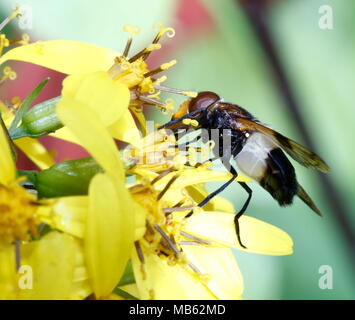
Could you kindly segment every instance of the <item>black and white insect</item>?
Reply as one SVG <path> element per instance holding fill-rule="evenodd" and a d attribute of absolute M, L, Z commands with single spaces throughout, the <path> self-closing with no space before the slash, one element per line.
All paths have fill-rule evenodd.
<path fill-rule="evenodd" d="M 313 168 L 323 172 L 330 171 L 329 167 L 318 155 L 290 139 L 262 124 L 250 113 L 238 105 L 222 101 L 216 93 L 207 91 L 199 93 L 196 97 L 183 102 L 170 121 L 161 127 L 172 130 L 176 133 L 179 129 L 187 129 L 185 118 L 198 121 L 195 129 L 205 129 L 208 133 L 208 139 L 212 139 L 216 143 L 213 151 L 216 158 L 221 159 L 226 168 L 231 172 L 232 178 L 215 191 L 208 195 L 198 206 L 202 207 L 215 196 L 222 191 L 236 179 L 238 174 L 236 169 L 230 164 L 230 160 L 233 158 L 241 172 L 257 182 L 282 206 L 291 205 L 296 194 L 304 202 L 317 214 L 321 216 L 321 213 L 310 197 L 298 182 L 296 176 L 295 169 L 285 154 L 284 151 L 303 166 Z M 239 219 L 248 207 L 252 194 L 251 188 L 244 182 L 238 182 L 248 194 L 248 198 L 234 219 L 238 241 L 244 247 L 240 238 Z M 223 141 L 227 135 L 230 142 L 230 148 L 225 148 Z M 217 135 L 211 133 L 217 130 Z"/>

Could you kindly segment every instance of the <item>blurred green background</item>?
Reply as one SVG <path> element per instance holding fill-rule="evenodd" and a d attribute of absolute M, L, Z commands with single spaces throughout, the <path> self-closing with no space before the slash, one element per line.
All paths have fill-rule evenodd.
<path fill-rule="evenodd" d="M 158 21 L 182 31 L 182 35 L 177 35 L 177 43 L 165 53 L 164 60 L 177 59 L 179 63 L 169 73 L 168 86 L 191 90 L 209 90 L 217 92 L 227 101 L 238 103 L 260 119 L 285 135 L 302 142 L 301 136 L 275 84 L 269 63 L 251 25 L 237 1 L 228 0 L 192 1 L 141 0 L 121 1 L 116 0 L 86 1 L 82 0 L 66 1 L 19 1 L 20 4 L 28 4 L 33 14 L 33 28 L 25 31 L 37 39 L 71 39 L 89 42 L 119 50 L 124 46 L 126 35 L 121 32 L 121 26 L 125 24 L 141 25 L 143 33 L 135 39 L 135 48 L 142 48 L 153 36 L 152 24 Z M 354 41 L 355 25 L 355 1 L 329 0 L 325 3 L 333 9 L 333 30 L 323 30 L 319 28 L 318 21 L 322 15 L 317 11 L 324 2 L 319 0 L 284 0 L 268 2 L 267 16 L 273 39 L 292 87 L 295 91 L 301 112 L 321 155 L 332 168 L 330 177 L 345 206 L 351 228 L 355 225 L 352 181 L 355 181 L 353 128 L 355 113 L 353 98 L 355 91 L 355 45 Z M 235 252 L 245 279 L 245 299 L 355 299 L 353 248 L 345 242 L 343 232 L 330 209 L 317 175 L 312 171 L 295 164 L 299 180 L 318 205 L 325 217 L 319 218 L 297 199 L 292 207 L 282 208 L 261 188 L 253 183 L 254 195 L 247 214 L 261 219 L 281 228 L 290 234 L 294 241 L 294 255 L 282 257 L 275 257 Z M 319 269 L 323 264 L 333 268 L 333 289 L 320 289 L 318 282 L 321 276 Z M 222 194 L 233 201 L 238 210 L 247 196 L 235 183 Z M 205 10 L 207 23 L 198 15 L 195 22 L 192 10 Z M 1 1 L 2 12 L 7 12 L 12 1 Z M 166 122 L 168 118 L 157 114 L 156 119 L 161 123 Z M 202 20 L 200 29 L 193 27 L 198 19 Z M 189 30 L 198 30 L 192 35 Z"/>

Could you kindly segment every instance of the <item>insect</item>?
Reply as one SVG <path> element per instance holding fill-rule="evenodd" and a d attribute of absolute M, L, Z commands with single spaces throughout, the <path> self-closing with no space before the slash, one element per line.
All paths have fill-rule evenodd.
<path fill-rule="evenodd" d="M 243 173 L 259 183 L 281 206 L 291 205 L 296 195 L 316 213 L 321 216 L 321 213 L 311 198 L 297 181 L 295 170 L 284 151 L 303 166 L 313 168 L 323 172 L 330 171 L 328 165 L 317 155 L 303 146 L 264 125 L 246 110 L 235 104 L 225 102 L 215 93 L 207 91 L 198 93 L 196 97 L 183 102 L 170 121 L 160 128 L 172 129 L 175 133 L 180 129 L 188 127 L 183 120 L 187 118 L 198 122 L 196 129 L 205 129 L 208 133 L 207 139 L 211 139 L 216 143 L 213 152 L 216 159 L 221 159 L 223 164 L 232 173 L 232 178 L 215 191 L 208 195 L 198 206 L 202 207 L 215 196 L 222 191 L 236 179 L 238 174 L 234 166 L 230 164 L 230 159 L 234 159 L 238 167 Z M 245 247 L 241 241 L 238 221 L 247 208 L 252 196 L 252 190 L 246 183 L 237 181 L 249 195 L 243 206 L 236 215 L 234 221 L 238 240 L 241 246 Z M 226 148 L 223 142 L 227 136 L 230 142 L 230 148 Z M 217 130 L 217 134 L 211 133 Z"/>

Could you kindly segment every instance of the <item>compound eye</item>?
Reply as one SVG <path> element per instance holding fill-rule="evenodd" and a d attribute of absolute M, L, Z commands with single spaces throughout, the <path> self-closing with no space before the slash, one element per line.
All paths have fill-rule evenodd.
<path fill-rule="evenodd" d="M 195 111 L 199 108 L 206 108 L 212 105 L 219 100 L 220 100 L 220 97 L 216 94 L 212 92 L 208 91 L 204 91 L 206 92 L 201 92 L 194 98 L 190 101 L 189 106 L 189 112 Z"/>

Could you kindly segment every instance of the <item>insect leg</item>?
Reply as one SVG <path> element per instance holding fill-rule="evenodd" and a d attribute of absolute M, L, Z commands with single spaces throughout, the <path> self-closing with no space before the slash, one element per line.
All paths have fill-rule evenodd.
<path fill-rule="evenodd" d="M 251 199 L 252 195 L 252 189 L 244 182 L 237 182 L 247 191 L 248 195 L 248 197 L 246 201 L 241 209 L 236 215 L 234 219 L 235 228 L 239 244 L 244 248 L 247 248 L 242 244 L 240 236 L 240 232 L 239 219 L 243 214 L 247 208 Z"/>
<path fill-rule="evenodd" d="M 237 178 L 237 174 L 236 173 L 233 177 L 220 187 L 216 190 L 207 196 L 202 202 L 198 204 L 199 207 L 203 207 L 206 204 L 213 198 L 221 192 L 226 188 Z"/>
<path fill-rule="evenodd" d="M 230 171 L 232 174 L 232 178 L 229 180 L 216 190 L 207 196 L 203 201 L 198 204 L 199 207 L 203 207 L 205 205 L 213 198 L 221 192 L 226 188 L 237 178 L 238 174 L 234 168 L 232 166 L 230 170 Z M 191 211 L 184 217 L 186 218 L 190 217 L 193 213 L 193 211 Z"/>

